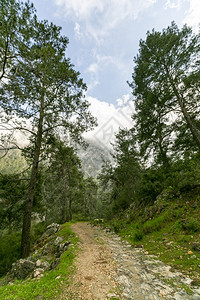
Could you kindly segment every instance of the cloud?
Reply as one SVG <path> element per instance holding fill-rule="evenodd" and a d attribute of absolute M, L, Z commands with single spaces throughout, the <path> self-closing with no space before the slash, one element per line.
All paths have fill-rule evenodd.
<path fill-rule="evenodd" d="M 88 83 L 87 89 L 87 93 L 91 91 L 97 86 L 101 83 L 99 81 L 94 79 L 94 81 L 93 79 L 89 85 Z"/>
<path fill-rule="evenodd" d="M 186 17 L 184 20 L 184 23 L 186 23 L 190 26 L 196 31 L 198 31 L 200 26 L 200 1 L 198 0 L 190 0 L 190 7 Z"/>
<path fill-rule="evenodd" d="M 79 23 L 75 23 L 75 25 L 74 30 L 76 38 L 80 40 L 82 36 L 80 24 Z"/>
<path fill-rule="evenodd" d="M 99 71 L 99 70 L 103 70 L 103 69 L 111 64 L 113 64 L 117 66 L 119 66 L 119 62 L 114 58 L 115 57 L 109 56 L 104 55 L 96 54 L 94 56 L 95 63 L 92 63 L 87 67 L 86 72 L 92 73 L 97 76 Z"/>
<path fill-rule="evenodd" d="M 125 20 L 130 19 L 137 19 L 140 13 L 158 1 L 156 0 L 139 0 L 141 1 L 133 0 L 103 0 L 99 1 L 93 0 L 75 0 L 71 1 L 67 0 L 54 0 L 59 9 L 58 13 L 64 14 L 76 23 L 84 27 L 82 31 L 89 36 L 94 38 L 96 41 L 100 42 L 104 37 L 108 35 L 112 29 L 116 28 L 119 24 Z"/>
<path fill-rule="evenodd" d="M 126 74 L 127 70 L 127 65 L 124 63 L 122 58 L 120 57 L 110 56 L 98 54 L 95 52 L 93 56 L 94 62 L 89 65 L 86 70 L 87 73 L 90 73 L 91 80 L 91 84 L 88 85 L 88 91 L 90 91 L 96 87 L 98 84 L 99 86 L 99 73 L 107 68 L 117 69 L 120 73 L 125 72 Z"/>
<path fill-rule="evenodd" d="M 119 128 L 132 128 L 133 124 L 131 117 L 134 112 L 134 102 L 130 100 L 130 95 L 126 95 L 122 96 L 121 101 L 118 98 L 118 103 L 120 103 L 120 107 L 117 107 L 112 104 L 106 103 L 108 102 L 103 102 L 95 98 L 91 97 L 87 97 L 87 99 L 91 105 L 90 110 L 93 116 L 97 118 L 98 122 L 98 126 L 92 131 L 85 133 L 84 136 L 86 138 L 98 142 L 101 146 L 109 148 L 111 147 L 111 143 L 115 140 L 115 134 L 118 132 Z"/>
<path fill-rule="evenodd" d="M 180 9 L 182 2 L 182 0 L 167 0 L 166 4 L 165 5 L 165 9 L 169 9 L 167 8 L 174 9 Z"/>

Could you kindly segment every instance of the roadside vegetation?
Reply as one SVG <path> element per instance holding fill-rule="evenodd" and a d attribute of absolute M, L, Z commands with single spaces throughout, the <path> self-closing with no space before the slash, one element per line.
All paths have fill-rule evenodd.
<path fill-rule="evenodd" d="M 59 236 L 64 236 L 64 241 L 70 240 L 73 245 L 61 256 L 61 260 L 57 268 L 54 270 L 44 272 L 44 276 L 39 279 L 34 279 L 30 278 L 24 281 L 20 280 L 17 280 L 11 285 L 0 286 L 0 299 L 35 299 L 38 297 L 42 296 L 42 299 L 56 299 L 67 286 L 69 283 L 69 279 L 74 270 L 73 261 L 75 257 L 76 251 L 77 238 L 70 228 L 71 223 L 66 223 L 68 224 L 63 224 L 61 231 L 58 232 Z"/>

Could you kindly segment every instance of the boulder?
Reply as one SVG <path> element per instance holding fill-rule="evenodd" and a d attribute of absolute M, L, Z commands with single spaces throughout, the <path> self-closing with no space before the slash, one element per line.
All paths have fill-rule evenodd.
<path fill-rule="evenodd" d="M 34 278 L 39 278 L 43 276 L 44 270 L 45 269 L 39 268 L 38 268 L 34 270 L 33 275 Z"/>
<path fill-rule="evenodd" d="M 58 236 L 55 240 L 54 243 L 55 246 L 59 245 L 63 240 L 63 237 Z"/>
<path fill-rule="evenodd" d="M 36 263 L 36 267 L 38 268 L 42 268 L 44 270 L 49 270 L 50 269 L 50 265 L 49 262 L 45 261 L 37 260 Z"/>
<path fill-rule="evenodd" d="M 46 234 L 50 235 L 53 234 L 57 233 L 59 231 L 61 227 L 60 225 L 56 223 L 52 223 L 51 225 L 47 226 Z"/>
<path fill-rule="evenodd" d="M 70 241 L 66 241 L 66 242 L 59 245 L 59 252 L 62 253 L 66 251 L 69 247 L 69 245 L 72 243 Z"/>
<path fill-rule="evenodd" d="M 43 239 L 55 234 L 56 233 L 61 229 L 61 226 L 60 225 L 56 223 L 54 223 L 50 224 L 48 227 L 47 225 L 47 230 L 45 232 L 42 236 L 42 240 Z"/>
<path fill-rule="evenodd" d="M 24 279 L 32 273 L 35 268 L 35 263 L 32 262 L 32 261 L 24 259 L 21 259 L 16 262 L 12 264 L 11 274 L 13 278 L 19 279 Z"/>

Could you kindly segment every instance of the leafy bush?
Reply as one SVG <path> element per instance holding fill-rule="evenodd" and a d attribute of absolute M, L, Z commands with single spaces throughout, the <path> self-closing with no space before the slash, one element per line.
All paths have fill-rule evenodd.
<path fill-rule="evenodd" d="M 32 227 L 31 232 L 31 242 L 33 243 L 45 232 L 46 228 L 46 224 L 45 222 L 42 222 L 38 223 Z"/>
<path fill-rule="evenodd" d="M 166 211 L 166 213 L 159 216 L 151 220 L 148 220 L 145 224 L 144 222 L 143 229 L 144 233 L 146 234 L 151 233 L 155 231 L 159 231 L 161 228 L 165 226 L 166 222 L 168 219 L 169 214 Z"/>
<path fill-rule="evenodd" d="M 20 249 L 21 235 L 20 231 L 9 235 L 5 235 L 0 238 L 0 276 L 2 276 L 6 274 L 11 267 L 13 262 L 14 262 L 20 258 Z"/>
<path fill-rule="evenodd" d="M 193 232 L 194 233 L 199 231 L 200 229 L 200 223 L 197 219 L 191 218 L 187 220 L 182 220 L 181 223 L 183 229 L 191 233 Z"/>
<path fill-rule="evenodd" d="M 137 230 L 134 235 L 134 240 L 137 241 L 141 241 L 143 238 L 144 234 L 142 230 Z"/>

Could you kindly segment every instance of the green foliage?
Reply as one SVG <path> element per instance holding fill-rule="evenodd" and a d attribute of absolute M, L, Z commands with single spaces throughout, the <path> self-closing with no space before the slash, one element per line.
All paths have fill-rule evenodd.
<path fill-rule="evenodd" d="M 0 151 L 0 163 L 1 161 L 0 168 L 0 173 L 6 175 L 16 173 L 14 174 L 20 173 L 26 169 L 27 168 L 27 164 L 24 158 L 22 157 L 21 152 L 22 151 L 15 149 L 17 150 L 9 150 L 7 154 L 6 153 L 5 151 Z"/>
<path fill-rule="evenodd" d="M 145 162 L 152 160 L 158 164 L 162 164 L 167 167 L 170 163 L 169 157 L 172 153 L 172 149 L 182 153 L 186 149 L 190 151 L 200 149 L 199 118 L 199 113 L 198 108 L 200 104 L 199 89 L 199 57 L 200 34 L 194 34 L 191 29 L 185 25 L 181 30 L 173 21 L 172 24 L 160 32 L 154 30 L 147 32 L 146 40 L 140 40 L 139 52 L 135 60 L 135 64 L 134 71 L 132 75 L 133 81 L 129 84 L 132 89 L 135 99 L 136 112 L 133 117 L 136 122 L 137 136 L 142 156 L 144 156 Z"/>
<path fill-rule="evenodd" d="M 18 175 L 0 175 L 0 200 L 1 198 L 0 205 L 1 210 L 0 213 L 0 223 L 1 221 L 0 229 L 9 228 L 10 230 L 14 228 L 16 230 L 20 228 L 22 221 L 22 214 L 24 203 L 25 197 L 27 190 L 27 183 Z"/>
<path fill-rule="evenodd" d="M 69 248 L 61 257 L 61 261 L 57 269 L 45 272 L 43 277 L 38 281 L 33 280 L 21 281 L 16 281 L 12 286 L 8 285 L 0 287 L 0 294 L 3 299 L 34 299 L 38 297 L 42 297 L 44 299 L 53 299 L 58 298 L 63 291 L 67 286 L 69 282 L 68 280 L 73 271 L 72 264 L 75 257 L 76 249 L 76 244 L 78 239 L 76 238 L 74 233 L 70 230 L 70 223 L 64 224 L 59 235 L 61 234 L 64 238 L 65 241 L 70 240 L 74 246 Z"/>
<path fill-rule="evenodd" d="M 126 209 L 131 203 L 135 195 L 136 188 L 141 176 L 141 167 L 137 150 L 136 140 L 134 130 L 129 130 L 121 129 L 116 136 L 116 142 L 114 146 L 114 152 L 113 156 L 114 160 L 114 168 L 111 164 L 105 163 L 102 168 L 102 173 L 98 176 L 103 186 L 108 188 L 108 190 L 112 190 L 111 194 L 112 208 L 115 213 L 122 209 Z"/>
<path fill-rule="evenodd" d="M 145 234 L 151 233 L 156 231 L 160 231 L 164 226 L 165 228 L 165 224 L 169 222 L 170 218 L 170 215 L 168 211 L 161 215 L 145 222 L 142 227 Z"/>
<path fill-rule="evenodd" d="M 41 238 L 41 235 L 45 232 L 47 225 L 46 227 L 46 222 L 43 221 L 43 222 L 36 223 L 36 224 L 32 226 L 31 231 L 31 241 L 33 245 L 40 236 Z"/>
<path fill-rule="evenodd" d="M 0 277 L 4 275 L 11 267 L 13 262 L 20 258 L 20 251 L 21 233 L 19 232 L 14 232 L 16 233 L 5 235 L 0 237 Z"/>
<path fill-rule="evenodd" d="M 139 230 L 136 230 L 134 234 L 134 238 L 133 241 L 137 241 L 135 242 L 140 241 L 142 240 L 144 235 L 143 231 L 138 229 Z"/>
<path fill-rule="evenodd" d="M 189 232 L 190 233 L 195 233 L 200 231 L 200 224 L 199 220 L 196 219 L 192 217 L 187 220 L 182 220 L 180 223 L 183 229 L 184 230 Z"/>
<path fill-rule="evenodd" d="M 136 202 L 134 206 L 130 207 L 112 220 L 108 224 L 114 231 L 134 245 L 143 245 L 144 249 L 150 253 L 148 254 L 153 254 L 166 263 L 192 277 L 193 278 L 199 278 L 199 263 L 200 255 L 199 251 L 194 250 L 192 246 L 193 242 L 197 242 L 199 240 L 200 228 L 200 204 L 199 200 L 200 190 L 197 185 L 190 190 L 186 189 L 180 193 L 178 199 L 171 186 L 157 198 L 159 199 L 154 204 L 150 203 L 144 206 Z"/>

